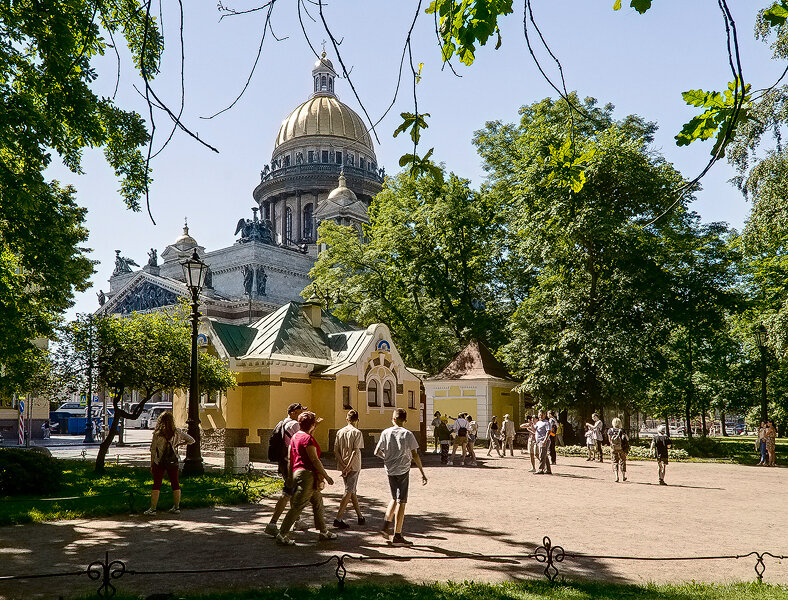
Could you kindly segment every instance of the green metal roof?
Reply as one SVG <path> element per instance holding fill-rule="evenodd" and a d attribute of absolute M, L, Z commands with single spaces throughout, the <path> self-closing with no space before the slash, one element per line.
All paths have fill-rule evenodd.
<path fill-rule="evenodd" d="M 251 327 L 240 325 L 225 324 L 217 321 L 211 321 L 212 327 L 230 356 L 235 357 L 245 355 L 255 337 L 257 330 Z"/>

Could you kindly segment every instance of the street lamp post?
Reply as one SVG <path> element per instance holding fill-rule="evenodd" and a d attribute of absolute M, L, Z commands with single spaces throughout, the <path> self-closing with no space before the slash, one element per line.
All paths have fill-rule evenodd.
<path fill-rule="evenodd" d="M 766 355 L 768 335 L 767 331 L 764 325 L 760 324 L 755 333 L 757 345 L 761 354 L 761 421 L 764 422 L 768 419 L 767 393 L 766 380 L 767 375 L 766 364 Z"/>
<path fill-rule="evenodd" d="M 184 476 L 204 474 L 204 467 L 200 447 L 199 392 L 197 342 L 199 315 L 199 294 L 204 282 L 207 271 L 207 266 L 199 257 L 195 248 L 191 258 L 182 263 L 186 284 L 192 296 L 192 311 L 191 318 L 192 322 L 191 343 L 190 378 L 188 405 L 187 431 L 189 435 L 195 439 L 195 443 L 188 445 L 182 473 Z"/>

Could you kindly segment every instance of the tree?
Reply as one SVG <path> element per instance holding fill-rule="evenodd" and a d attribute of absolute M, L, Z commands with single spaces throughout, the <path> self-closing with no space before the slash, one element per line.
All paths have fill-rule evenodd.
<path fill-rule="evenodd" d="M 501 343 L 506 311 L 500 298 L 508 294 L 500 286 L 501 279 L 495 271 L 503 267 L 500 257 L 501 214 L 493 197 L 473 191 L 466 180 L 441 174 L 415 178 L 405 174 L 389 178 L 369 209 L 370 223 L 363 228 L 363 240 L 356 229 L 327 222 L 320 224 L 318 243 L 325 246 L 310 274 L 314 282 L 304 292 L 305 297 L 315 293 L 328 300 L 338 317 L 355 321 L 365 326 L 376 321 L 389 325 L 398 347 L 408 364 L 434 372 L 445 364 L 470 338 L 477 337 L 496 347 Z"/>
<path fill-rule="evenodd" d="M 114 414 L 108 434 L 100 446 L 96 462 L 96 472 L 102 471 L 107 452 L 117 432 L 120 418 L 137 419 L 148 401 L 162 391 L 188 388 L 190 379 L 191 332 L 185 314 L 160 312 L 148 314 L 134 314 L 125 318 L 105 318 L 96 322 L 96 369 L 100 383 L 112 392 Z M 200 352 L 198 359 L 198 370 L 201 390 L 205 392 L 223 391 L 235 385 L 234 375 L 219 358 Z M 75 366 L 67 357 L 82 353 L 83 328 L 78 322 L 67 329 L 61 341 L 60 375 L 67 382 L 83 371 Z M 126 411 L 121 404 L 124 393 L 136 389 L 141 398 L 132 411 Z"/>
<path fill-rule="evenodd" d="M 86 290 L 93 268 L 82 245 L 86 240 L 85 211 L 76 204 L 74 188 L 45 180 L 44 173 L 55 155 L 74 173 L 79 173 L 83 149 L 103 146 L 107 160 L 121 179 L 120 193 L 130 208 L 139 210 L 139 198 L 149 183 L 146 161 L 140 149 L 149 139 L 145 123 L 138 114 L 120 109 L 111 98 L 99 98 L 90 88 L 97 75 L 90 62 L 114 43 L 114 36 L 123 36 L 140 71 L 153 78 L 163 44 L 154 20 L 146 18 L 145 7 L 136 0 L 77 0 L 65 4 L 55 0 L 24 0 L 0 4 L 0 122 L 4 125 L 0 142 L 0 367 L 0 386 L 13 392 L 29 377 L 34 361 L 33 339 L 51 336 L 61 313 L 71 306 L 74 292 Z"/>
<path fill-rule="evenodd" d="M 583 414 L 613 403 L 626 408 L 631 399 L 644 394 L 644 383 L 657 364 L 655 348 L 664 333 L 659 314 L 669 280 L 657 257 L 663 229 L 670 226 L 672 218 L 651 226 L 646 224 L 675 200 L 669 192 L 679 186 L 682 177 L 649 147 L 655 126 L 634 115 L 616 123 L 612 118 L 613 105 L 599 107 L 593 98 L 581 102 L 573 93 L 570 100 L 594 118 L 579 123 L 573 133 L 567 125 L 568 103 L 548 99 L 522 108 L 520 124 L 489 123 L 474 139 L 489 173 L 489 185 L 512 206 L 509 228 L 525 270 L 535 272 L 535 282 L 527 298 L 520 303 L 510 322 L 510 341 L 501 351 L 509 366 L 524 379 L 523 388 L 547 404 L 575 405 Z M 581 178 L 583 186 L 571 183 Z M 567 142 L 574 133 L 572 148 Z"/>

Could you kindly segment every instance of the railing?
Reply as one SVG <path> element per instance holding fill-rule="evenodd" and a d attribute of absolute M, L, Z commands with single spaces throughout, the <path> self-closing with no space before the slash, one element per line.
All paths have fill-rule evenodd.
<path fill-rule="evenodd" d="M 430 555 L 386 556 L 369 556 L 345 553 L 332 555 L 322 560 L 309 563 L 295 563 L 272 565 L 256 565 L 220 568 L 194 569 L 131 569 L 121 560 L 110 560 L 110 553 L 106 551 L 104 559 L 92 562 L 85 568 L 54 573 L 42 573 L 0 576 L 0 582 L 6 581 L 87 576 L 90 580 L 102 582 L 95 593 L 99 598 L 113 597 L 118 591 L 113 583 L 126 576 L 179 575 L 189 575 L 213 573 L 244 573 L 271 570 L 315 569 L 335 563 L 334 571 L 339 591 L 344 590 L 348 563 L 354 561 L 394 561 L 399 562 L 417 560 L 480 560 L 523 561 L 532 560 L 544 565 L 543 573 L 550 582 L 555 582 L 560 574 L 558 565 L 573 559 L 623 560 L 636 561 L 680 561 L 735 560 L 755 557 L 755 570 L 757 581 L 761 583 L 766 567 L 764 557 L 782 560 L 788 557 L 767 552 L 753 552 L 737 555 L 665 557 L 605 556 L 566 552 L 563 547 L 553 545 L 551 539 L 545 535 L 540 546 L 528 554 L 458 554 L 439 556 Z"/>
<path fill-rule="evenodd" d="M 261 171 L 261 182 L 267 181 L 288 175 L 310 174 L 321 173 L 330 173 L 339 176 L 340 170 L 344 170 L 346 175 L 360 177 L 372 180 L 382 184 L 384 180 L 385 174 L 384 169 L 380 169 L 370 170 L 352 166 L 329 163 L 307 163 L 305 164 L 285 166 L 266 171 Z"/>

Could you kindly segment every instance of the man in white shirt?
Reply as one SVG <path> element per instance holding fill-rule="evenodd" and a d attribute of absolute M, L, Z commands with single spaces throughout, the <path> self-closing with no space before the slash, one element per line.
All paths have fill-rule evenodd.
<path fill-rule="evenodd" d="M 510 414 L 505 414 L 502 426 L 502 433 L 504 440 L 503 454 L 505 455 L 506 449 L 509 448 L 511 457 L 513 456 L 514 440 L 516 432 L 514 422 L 510 421 Z"/>
<path fill-rule="evenodd" d="M 551 424 L 543 410 L 539 410 L 539 419 L 534 426 L 535 443 L 539 459 L 539 469 L 533 474 L 552 474 L 549 457 L 549 436 L 551 429 Z"/>
<path fill-rule="evenodd" d="M 461 446 L 461 465 L 464 465 L 467 450 L 469 422 L 465 417 L 465 413 L 460 413 L 454 421 L 453 430 L 455 436 L 452 449 L 452 453 L 449 464 L 453 465 L 457 447 Z"/>
<path fill-rule="evenodd" d="M 351 526 L 343 521 L 342 517 L 349 502 L 352 501 L 356 513 L 359 526 L 366 523 L 360 509 L 356 492 L 358 479 L 361 468 L 361 451 L 364 447 L 363 435 L 357 427 L 358 419 L 358 414 L 356 410 L 350 410 L 347 414 L 346 420 L 348 424 L 337 432 L 334 445 L 334 452 L 337 462 L 337 469 L 341 472 L 345 485 L 345 493 L 340 503 L 337 515 L 334 521 L 334 527 L 341 529 L 347 529 Z"/>
<path fill-rule="evenodd" d="M 384 525 L 380 533 L 388 540 L 393 532 L 394 536 L 391 542 L 395 545 L 413 545 L 410 541 L 403 538 L 402 530 L 408 493 L 409 477 L 411 462 L 415 462 L 421 473 L 423 486 L 427 484 L 427 479 L 418 452 L 418 443 L 413 433 L 403 427 L 407 417 L 407 411 L 398 407 L 394 412 L 392 421 L 393 426 L 381 432 L 380 439 L 375 449 L 375 455 L 384 460 L 384 467 L 389 481 L 392 497 L 386 511 Z"/>

